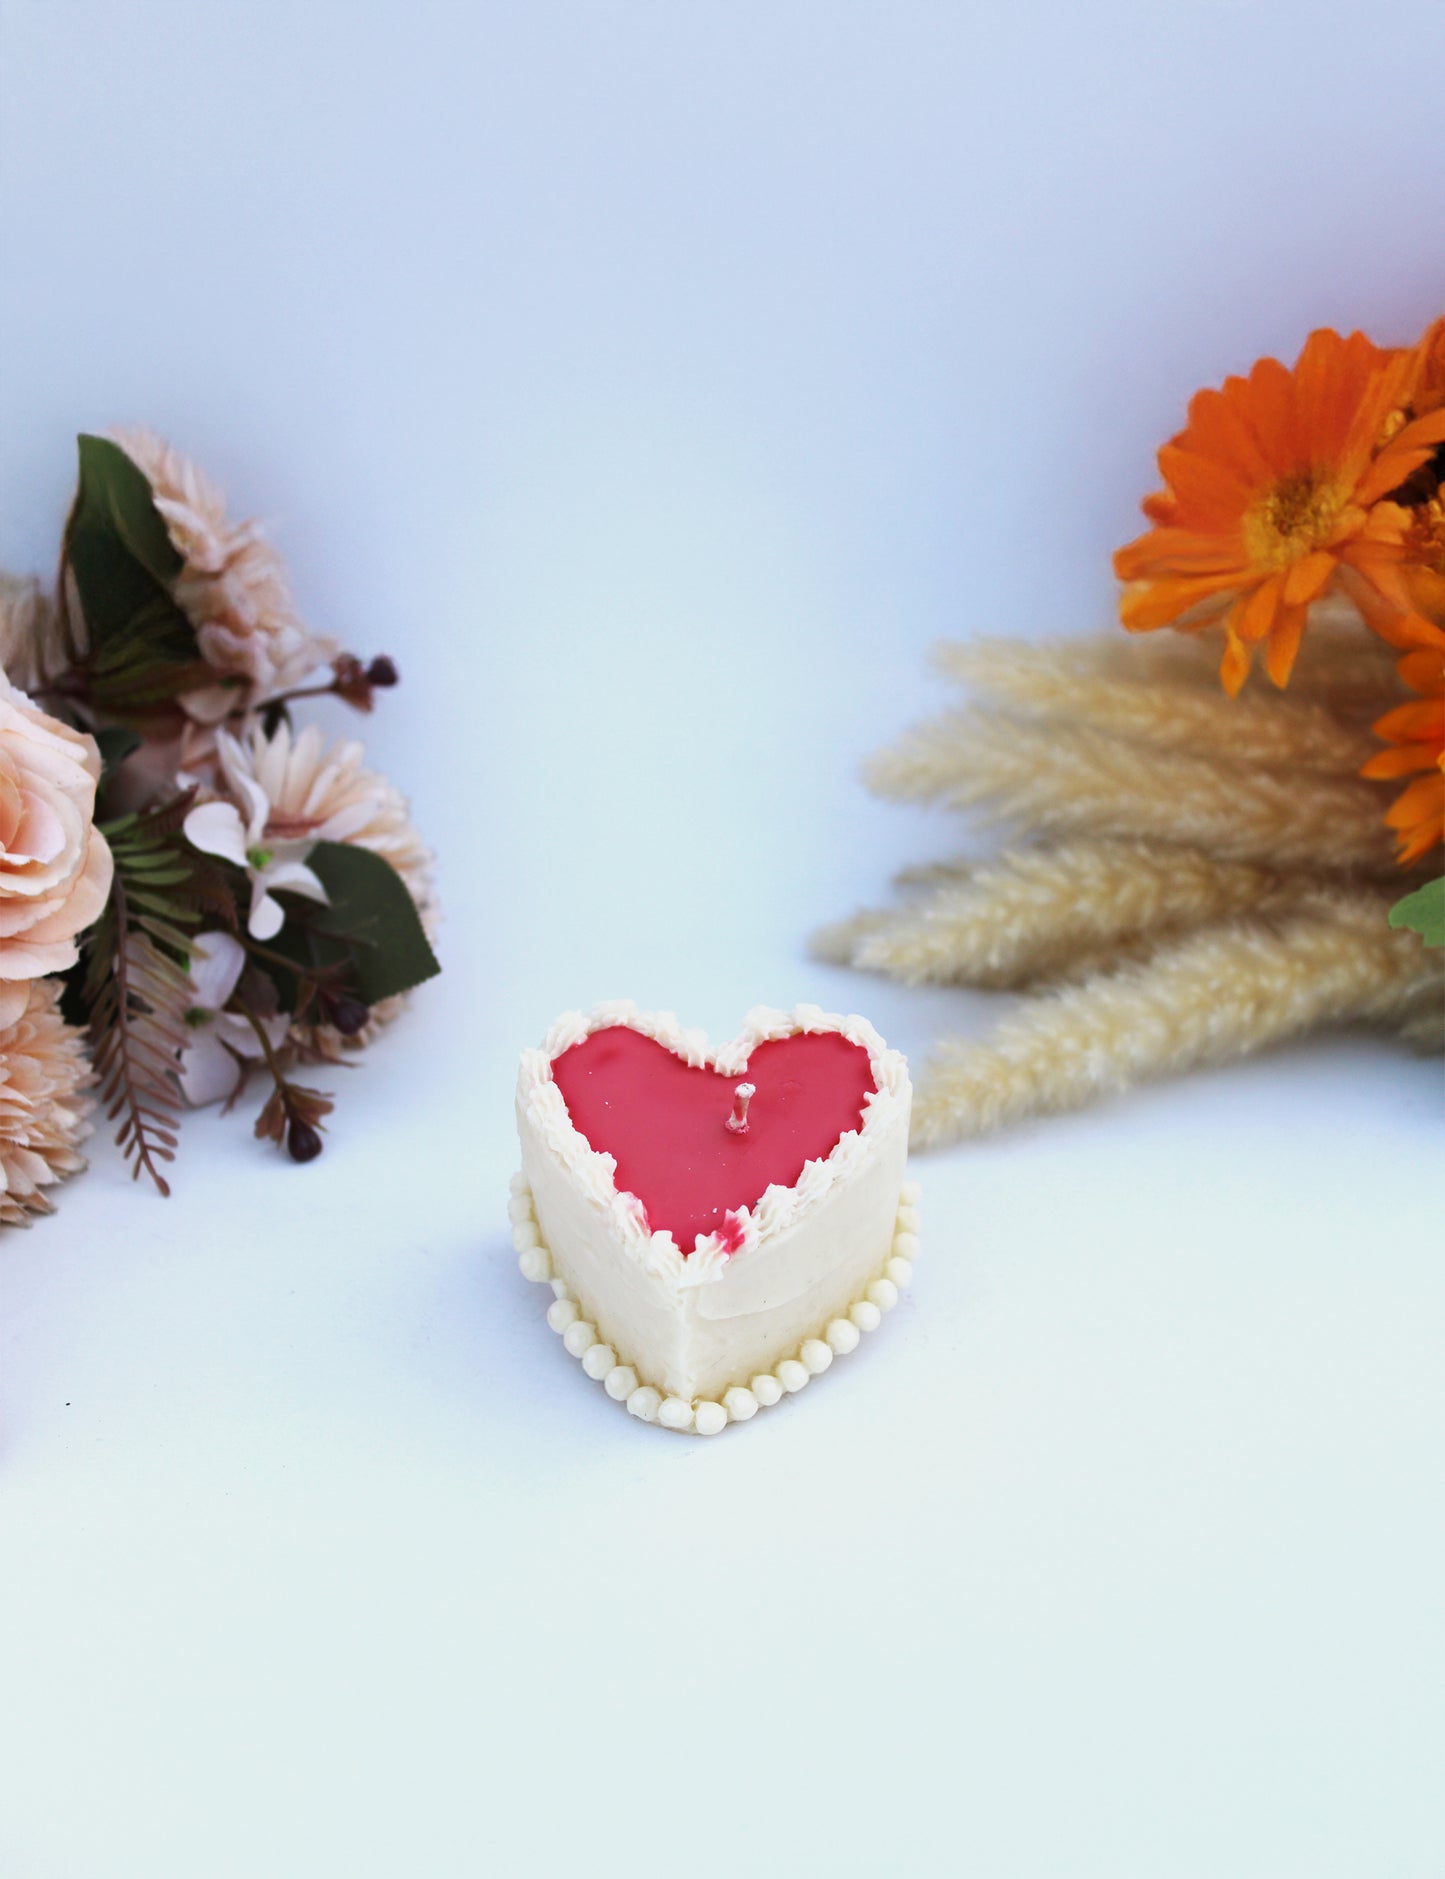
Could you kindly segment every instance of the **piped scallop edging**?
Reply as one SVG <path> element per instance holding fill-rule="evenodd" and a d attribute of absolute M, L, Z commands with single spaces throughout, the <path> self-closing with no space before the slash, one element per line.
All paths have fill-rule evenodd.
<path fill-rule="evenodd" d="M 865 1334 L 876 1330 L 911 1281 L 920 1244 L 919 1185 L 912 1180 L 903 1182 L 889 1254 L 860 1297 L 770 1370 L 725 1390 L 720 1400 L 673 1397 L 641 1378 L 634 1364 L 601 1337 L 565 1283 L 555 1275 L 551 1256 L 538 1227 L 527 1177 L 520 1172 L 512 1178 L 509 1211 L 520 1269 L 526 1280 L 549 1285 L 554 1298 L 546 1313 L 548 1325 L 561 1336 L 564 1348 L 606 1392 L 639 1419 L 682 1433 L 713 1435 L 798 1391 L 830 1367 L 835 1357 L 851 1354 Z"/>

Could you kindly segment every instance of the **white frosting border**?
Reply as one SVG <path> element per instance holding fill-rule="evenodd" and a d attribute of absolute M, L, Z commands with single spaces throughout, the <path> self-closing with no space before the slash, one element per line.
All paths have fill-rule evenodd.
<path fill-rule="evenodd" d="M 903 1182 L 890 1252 L 878 1274 L 845 1312 L 828 1320 L 789 1357 L 751 1379 L 749 1385 L 729 1387 L 720 1400 L 672 1397 L 640 1377 L 634 1363 L 600 1338 L 594 1325 L 585 1320 L 565 1281 L 555 1276 L 549 1250 L 541 1237 L 525 1172 L 512 1177 L 509 1211 L 520 1271 L 527 1280 L 549 1285 L 555 1297 L 546 1314 L 548 1325 L 561 1336 L 565 1349 L 606 1392 L 639 1419 L 682 1433 L 716 1435 L 729 1423 L 750 1420 L 759 1410 L 795 1393 L 830 1366 L 835 1356 L 850 1354 L 868 1331 L 875 1330 L 912 1280 L 914 1262 L 920 1249 L 919 1185 L 912 1180 Z"/>
<path fill-rule="evenodd" d="M 807 1161 L 795 1185 L 769 1185 L 754 1208 L 737 1210 L 742 1232 L 736 1251 L 787 1230 L 865 1155 L 872 1136 L 884 1130 L 910 1101 L 910 1087 L 904 1054 L 890 1049 L 866 1018 L 825 1013 L 817 1006 L 801 1004 L 788 1013 L 761 1006 L 749 1012 L 737 1037 L 713 1050 L 703 1030 L 685 1030 L 672 1012 L 643 1012 L 630 999 L 602 1002 L 587 1013 L 566 1012 L 553 1023 L 541 1047 L 522 1051 L 516 1098 L 543 1140 L 562 1160 L 591 1204 L 609 1214 L 625 1252 L 676 1291 L 722 1279 L 730 1257 L 718 1235 L 702 1237 L 685 1257 L 670 1231 L 649 1232 L 637 1198 L 615 1188 L 616 1159 L 595 1149 L 574 1126 L 552 1074 L 552 1060 L 595 1031 L 622 1024 L 654 1039 L 694 1066 L 709 1066 L 724 1075 L 739 1075 L 759 1043 L 799 1033 L 837 1033 L 868 1051 L 876 1089 L 866 1096 L 861 1129 L 844 1132 L 826 1159 Z"/>

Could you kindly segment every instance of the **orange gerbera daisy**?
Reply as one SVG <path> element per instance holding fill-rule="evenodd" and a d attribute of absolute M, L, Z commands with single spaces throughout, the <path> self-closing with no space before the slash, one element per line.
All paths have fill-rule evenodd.
<path fill-rule="evenodd" d="M 1445 652 L 1432 647 L 1409 652 L 1399 663 L 1400 674 L 1410 688 L 1421 695 L 1420 700 L 1399 706 L 1375 723 L 1374 731 L 1391 745 L 1368 762 L 1361 773 L 1372 778 L 1413 777 L 1384 818 L 1397 833 L 1400 863 L 1408 866 L 1445 838 Z"/>
<path fill-rule="evenodd" d="M 1191 630 L 1224 619 L 1227 641 L 1221 671 L 1226 690 L 1235 695 L 1245 681 L 1256 644 L 1267 643 L 1266 669 L 1277 686 L 1288 682 L 1309 607 L 1344 572 L 1353 596 L 1364 590 L 1374 611 L 1370 622 L 1403 643 L 1445 643 L 1445 635 L 1417 613 L 1402 583 L 1400 567 L 1410 514 L 1385 498 L 1428 460 L 1445 436 L 1445 409 L 1399 419 L 1421 377 L 1420 351 L 1381 350 L 1358 331 L 1347 338 L 1324 328 L 1311 334 L 1292 369 L 1271 358 L 1258 361 L 1247 378 L 1230 377 L 1220 390 L 1204 389 L 1190 402 L 1187 427 L 1158 453 L 1166 488 L 1143 504 L 1155 527 L 1116 553 L 1115 570 L 1127 586 L 1120 617 L 1129 630 L 1145 631 L 1172 624 Z"/>
<path fill-rule="evenodd" d="M 1445 316 L 1441 316 L 1421 339 L 1418 349 L 1418 377 L 1411 404 L 1414 415 L 1425 415 L 1445 405 Z"/>

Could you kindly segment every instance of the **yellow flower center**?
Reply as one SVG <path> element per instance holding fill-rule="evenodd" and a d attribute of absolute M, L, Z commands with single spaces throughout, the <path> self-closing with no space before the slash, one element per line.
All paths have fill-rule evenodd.
<path fill-rule="evenodd" d="M 1346 492 L 1315 471 L 1301 471 L 1285 477 L 1261 493 L 1241 519 L 1245 549 L 1252 564 L 1272 568 L 1285 568 L 1332 539 L 1346 500 Z"/>

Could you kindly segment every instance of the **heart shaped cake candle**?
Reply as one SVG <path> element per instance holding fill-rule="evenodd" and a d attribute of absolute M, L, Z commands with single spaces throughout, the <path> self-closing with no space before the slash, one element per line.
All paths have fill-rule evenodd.
<path fill-rule="evenodd" d="M 751 1012 L 738 1039 L 716 1050 L 671 1017 L 617 1002 L 559 1019 L 541 1048 L 523 1053 L 516 1098 L 524 1169 L 515 1182 L 511 1211 L 523 1273 L 552 1287 L 548 1320 L 588 1373 L 643 1420 L 710 1434 L 801 1387 L 878 1325 L 908 1279 L 917 1245 L 916 1190 L 904 1183 L 911 1092 L 905 1062 L 862 1018 L 829 1016 L 814 1007 Z"/>

